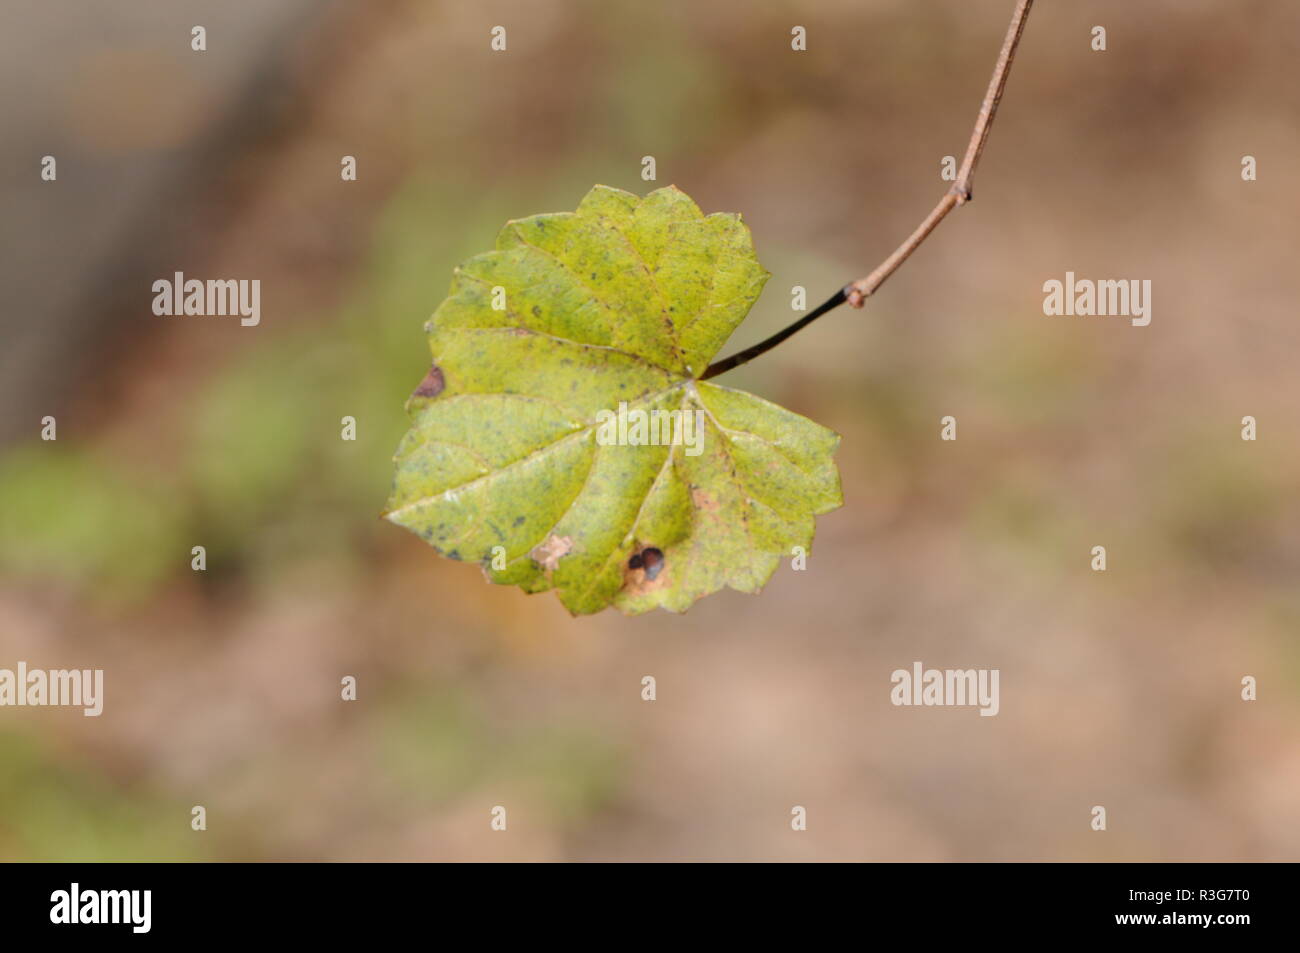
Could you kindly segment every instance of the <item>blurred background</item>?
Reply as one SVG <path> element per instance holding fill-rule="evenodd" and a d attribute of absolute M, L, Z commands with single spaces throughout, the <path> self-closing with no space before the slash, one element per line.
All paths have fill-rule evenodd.
<path fill-rule="evenodd" d="M 940 159 L 962 154 L 1013 4 L 1010 0 L 646 3 L 557 0 L 411 2 L 2 0 L 1 93 L 0 667 L 104 668 L 105 711 L 0 708 L 0 858 L 8 860 L 1295 860 L 1300 858 L 1300 405 L 1297 242 L 1300 237 L 1300 4 L 1281 2 L 1038 3 L 967 207 L 957 211 L 859 313 L 844 308 L 726 379 L 840 431 L 845 506 L 821 519 L 806 573 L 781 568 L 761 596 L 717 593 L 682 615 L 568 617 L 555 598 L 496 587 L 380 518 L 408 396 L 429 366 L 423 328 L 461 259 L 490 247 L 507 218 L 572 209 L 593 182 L 644 192 L 673 182 L 709 211 L 741 211 L 773 279 L 724 355 L 789 323 L 791 286 L 806 286 L 810 307 L 881 261 L 941 196 Z M 928 667 L 1001 669 L 1001 713 L 891 707 L 889 673 L 919 660 Z M 261 323 L 153 316 L 151 282 L 172 275 L 261 279 Z M 1043 281 L 1078 276 L 1153 280 L 1153 323 L 1042 315 Z M 509 808 L 508 833 L 488 829 L 493 805 Z M 958 417 L 958 441 L 939 440 L 941 416 Z M 1259 701 L 1240 701 L 1242 676 L 1259 678 Z M 341 156 L 357 156 L 358 181 L 340 181 Z M 1092 546 L 1107 546 L 1109 571 L 1090 571 Z M 790 831 L 792 805 L 808 808 L 808 831 Z M 1108 831 L 1090 831 L 1092 805 L 1108 808 Z M 508 51 L 489 51 L 492 26 L 507 27 Z M 358 701 L 340 701 L 342 676 L 358 677 Z M 206 806 L 208 831 L 190 831 L 191 806 Z M 207 52 L 190 51 L 192 25 L 207 27 Z M 658 181 L 641 182 L 641 156 L 656 156 Z M 341 416 L 357 417 L 358 440 L 340 441 Z M 207 572 L 191 571 L 191 546 L 207 546 Z M 1258 418 L 1259 440 L 1240 440 L 1242 416 Z M 792 26 L 807 27 L 807 52 L 790 51 Z M 1089 49 L 1094 24 L 1108 29 L 1107 52 Z M 1245 154 L 1258 157 L 1258 182 L 1240 179 Z M 58 181 L 40 181 L 45 154 L 57 156 Z M 40 441 L 44 415 L 57 416 L 57 442 Z M 641 701 L 642 676 L 656 676 L 658 700 Z"/>

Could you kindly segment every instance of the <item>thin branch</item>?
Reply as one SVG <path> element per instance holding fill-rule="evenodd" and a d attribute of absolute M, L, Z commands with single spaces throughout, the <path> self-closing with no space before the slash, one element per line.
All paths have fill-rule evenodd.
<path fill-rule="evenodd" d="M 870 274 L 849 284 L 825 303 L 782 331 L 743 351 L 710 366 L 699 379 L 710 378 L 752 360 L 783 341 L 822 315 L 846 301 L 857 309 L 890 277 L 953 209 L 971 200 L 973 178 L 1006 85 L 1010 70 L 1033 0 L 1018 0 L 975 124 L 963 161 L 955 181 L 936 206 L 909 237 Z"/>

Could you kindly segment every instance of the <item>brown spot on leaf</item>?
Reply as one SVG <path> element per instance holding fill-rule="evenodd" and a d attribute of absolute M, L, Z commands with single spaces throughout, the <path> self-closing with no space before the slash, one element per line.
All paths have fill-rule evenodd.
<path fill-rule="evenodd" d="M 557 568 L 559 560 L 572 550 L 572 538 L 567 536 L 562 537 L 552 534 L 543 542 L 534 547 L 529 556 L 547 573 L 552 573 Z"/>
<path fill-rule="evenodd" d="M 716 498 L 708 493 L 703 489 L 699 487 L 692 487 L 691 492 L 692 504 L 696 510 L 707 511 L 715 511 L 719 509 L 719 503 Z"/>
<path fill-rule="evenodd" d="M 413 393 L 413 397 L 433 398 L 441 393 L 445 386 L 444 376 L 441 370 L 436 364 L 432 364 L 429 371 Z"/>

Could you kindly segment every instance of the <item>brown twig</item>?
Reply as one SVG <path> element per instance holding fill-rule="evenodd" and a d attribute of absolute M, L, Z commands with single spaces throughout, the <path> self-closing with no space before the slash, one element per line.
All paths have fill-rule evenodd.
<path fill-rule="evenodd" d="M 936 206 L 907 239 L 870 274 L 847 285 L 815 310 L 777 334 L 737 354 L 711 365 L 700 378 L 707 379 L 750 361 L 778 344 L 822 315 L 845 301 L 857 309 L 898 269 L 952 209 L 971 200 L 974 174 L 988 137 L 1033 0 L 1018 0 L 975 124 L 963 161 L 955 181 Z"/>

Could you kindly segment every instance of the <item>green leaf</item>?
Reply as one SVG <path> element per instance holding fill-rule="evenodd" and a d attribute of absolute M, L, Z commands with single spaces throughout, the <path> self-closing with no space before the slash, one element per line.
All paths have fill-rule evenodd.
<path fill-rule="evenodd" d="M 672 186 L 641 197 L 597 185 L 573 213 L 544 214 L 506 223 L 493 250 L 470 259 L 456 269 L 448 296 L 428 324 L 434 367 L 407 404 L 414 421 L 395 454 L 396 472 L 385 518 L 414 531 L 447 557 L 480 562 L 491 581 L 537 592 L 553 588 L 571 613 L 592 613 L 611 605 L 632 614 L 660 606 L 677 612 L 724 586 L 756 593 L 795 546 L 810 547 L 815 516 L 841 505 L 839 477 L 832 459 L 839 437 L 831 431 L 754 395 L 696 380 L 757 299 L 768 274 L 757 261 L 749 230 L 735 214 L 704 215 L 690 198 Z M 617 445 L 613 416 L 623 403 L 629 422 L 637 411 L 681 412 L 680 425 L 662 426 L 658 445 Z M 687 424 L 702 421 L 698 436 Z"/>

